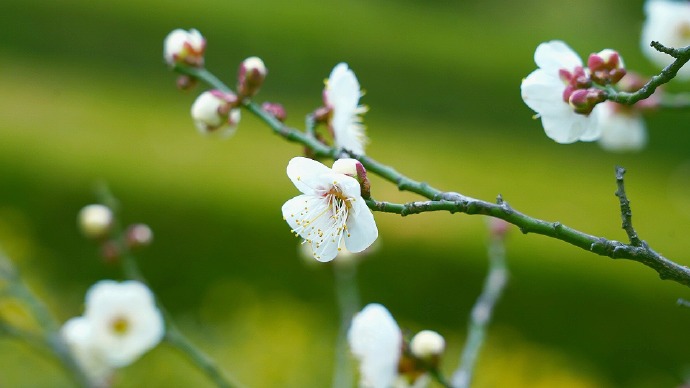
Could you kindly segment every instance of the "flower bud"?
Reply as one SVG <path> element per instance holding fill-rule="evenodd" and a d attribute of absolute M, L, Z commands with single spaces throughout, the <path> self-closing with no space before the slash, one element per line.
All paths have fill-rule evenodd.
<path fill-rule="evenodd" d="M 358 160 L 349 158 L 343 158 L 335 161 L 332 167 L 333 171 L 355 178 L 360 184 L 362 198 L 370 198 L 370 183 L 367 177 L 366 171 L 363 165 Z"/>
<path fill-rule="evenodd" d="M 181 29 L 176 29 L 168 34 L 164 42 L 164 57 L 167 64 L 171 66 L 178 64 L 184 64 L 195 67 L 202 67 L 204 63 L 204 54 L 206 42 L 202 35 L 195 28 L 188 31 Z"/>
<path fill-rule="evenodd" d="M 128 227 L 126 233 L 126 242 L 129 248 L 134 249 L 144 247 L 150 245 L 153 240 L 153 233 L 149 226 L 145 224 L 133 224 Z"/>
<path fill-rule="evenodd" d="M 443 337 L 435 331 L 427 330 L 423 330 L 416 334 L 412 339 L 410 343 L 410 352 L 416 357 L 423 360 L 429 360 L 439 356 L 445 351 L 445 341 Z"/>
<path fill-rule="evenodd" d="M 597 104 L 606 100 L 606 93 L 602 90 L 590 88 L 591 89 L 580 89 L 576 90 L 571 94 L 568 102 L 576 113 L 587 115 L 592 112 L 592 111 Z"/>
<path fill-rule="evenodd" d="M 276 103 L 264 102 L 261 107 L 265 111 L 275 117 L 278 121 L 283 122 L 286 120 L 287 114 L 285 109 L 282 104 Z"/>
<path fill-rule="evenodd" d="M 192 77 L 188 75 L 179 75 L 176 81 L 177 88 L 180 90 L 185 91 L 193 89 L 198 83 L 198 79 L 194 77 Z"/>
<path fill-rule="evenodd" d="M 81 231 L 86 237 L 96 239 L 104 238 L 110 233 L 113 223 L 114 216 L 111 210 L 106 206 L 98 204 L 92 204 L 81 209 L 78 216 L 78 225 Z"/>
<path fill-rule="evenodd" d="M 598 53 L 591 54 L 588 59 L 588 66 L 591 72 L 591 79 L 596 83 L 602 85 L 612 85 L 621 80 L 626 73 L 622 59 L 616 51 L 609 49 L 605 49 Z"/>
<path fill-rule="evenodd" d="M 264 81 L 267 74 L 267 69 L 261 59 L 257 57 L 250 57 L 245 59 L 240 66 L 238 73 L 238 83 L 237 87 L 238 93 L 242 98 L 250 98 L 257 94 Z"/>
<path fill-rule="evenodd" d="M 203 93 L 196 99 L 191 109 L 191 114 L 197 128 L 201 133 L 206 134 L 217 131 L 222 128 L 226 129 L 222 132 L 230 136 L 235 130 L 240 118 L 239 108 L 235 108 L 238 101 L 236 96 L 230 93 L 226 93 L 216 90 L 211 90 Z"/>

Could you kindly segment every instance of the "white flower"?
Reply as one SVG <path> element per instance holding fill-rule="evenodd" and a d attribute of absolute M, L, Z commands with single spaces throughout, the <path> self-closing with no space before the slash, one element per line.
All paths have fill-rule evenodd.
<path fill-rule="evenodd" d="M 294 233 L 311 245 L 314 257 L 319 261 L 325 262 L 334 259 L 338 253 L 343 242 L 350 252 L 361 252 L 372 244 L 378 236 L 378 231 L 372 214 L 361 195 L 360 186 L 356 179 L 336 172 L 320 163 L 304 157 L 294 157 L 287 166 L 287 174 L 293 183 L 303 194 L 289 200 L 282 206 L 282 214 Z"/>
<path fill-rule="evenodd" d="M 167 35 L 164 41 L 164 56 L 166 63 L 172 66 L 178 63 L 186 63 L 190 65 L 199 66 L 203 65 L 203 56 L 205 49 L 206 42 L 202 35 L 195 28 L 188 31 L 181 29 L 175 29 Z"/>
<path fill-rule="evenodd" d="M 92 334 L 91 326 L 85 318 L 81 317 L 76 317 L 67 321 L 62 327 L 60 333 L 75 359 L 89 379 L 90 383 L 95 387 L 108 386 L 108 382 L 112 375 L 113 369 L 103 358 L 101 354 L 93 347 L 91 342 Z"/>
<path fill-rule="evenodd" d="M 119 283 L 114 281 L 104 280 L 93 285 L 86 294 L 86 306 L 84 315 L 67 321 L 62 329 L 63 337 L 84 369 L 88 371 L 90 375 L 101 376 L 109 374 L 111 369 L 127 366 L 136 360 L 147 351 L 153 348 L 162 340 L 164 333 L 164 319 L 155 305 L 153 294 L 145 285 L 137 281 L 127 281 Z"/>
<path fill-rule="evenodd" d="M 596 114 L 591 113 L 587 115 L 575 113 L 572 106 L 565 99 L 566 88 L 577 82 L 579 77 L 586 77 L 580 57 L 562 41 L 550 41 L 539 45 L 535 52 L 534 59 L 539 68 L 531 73 L 521 83 L 521 94 L 524 101 L 540 117 L 547 136 L 559 143 L 572 143 L 576 141 L 592 141 L 598 139 L 600 132 L 596 122 Z M 595 106 L 594 111 L 600 108 Z"/>
<path fill-rule="evenodd" d="M 398 378 L 398 365 L 402 348 L 402 335 L 397 323 L 385 307 L 379 304 L 369 304 L 353 317 L 351 326 L 348 332 L 348 339 L 352 353 L 360 360 L 361 386 L 372 388 L 390 388 Z"/>
<path fill-rule="evenodd" d="M 673 57 L 655 50 L 650 44 L 652 41 L 656 41 L 668 47 L 677 48 L 681 48 L 690 45 L 690 3 L 682 1 L 654 0 L 648 0 L 645 4 L 645 8 L 646 19 L 643 25 L 641 39 L 641 47 L 644 54 L 659 67 L 665 67 L 674 61 Z M 677 78 L 681 79 L 686 79 L 690 78 L 690 67 L 685 66 L 679 70 Z"/>
<path fill-rule="evenodd" d="M 336 146 L 359 155 L 365 155 L 364 147 L 368 140 L 365 133 L 365 129 L 360 115 L 366 112 L 367 108 L 359 104 L 359 100 L 362 94 L 358 80 L 346 63 L 339 63 L 332 71 L 327 81 L 324 93 L 324 102 L 332 111 L 329 124 L 333 132 Z"/>
<path fill-rule="evenodd" d="M 81 209 L 78 215 L 78 225 L 84 235 L 90 238 L 99 238 L 104 237 L 109 233 L 113 223 L 114 216 L 111 210 L 106 206 L 98 204 L 86 205 Z"/>
<path fill-rule="evenodd" d="M 602 132 L 598 142 L 604 149 L 611 151 L 634 151 L 641 150 L 647 144 L 647 133 L 645 124 L 639 112 L 633 107 L 621 106 L 612 102 L 604 102 L 598 113 L 598 124 Z"/>
<path fill-rule="evenodd" d="M 191 108 L 191 115 L 199 132 L 203 134 L 208 134 L 213 132 L 218 133 L 223 137 L 228 137 L 234 134 L 241 117 L 240 108 L 231 108 L 236 102 L 236 96 L 215 90 L 205 92 L 198 96 Z"/>

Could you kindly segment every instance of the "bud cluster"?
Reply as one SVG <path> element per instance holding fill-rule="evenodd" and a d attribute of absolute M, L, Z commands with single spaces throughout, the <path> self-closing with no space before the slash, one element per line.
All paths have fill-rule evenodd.
<path fill-rule="evenodd" d="M 84 236 L 99 243 L 100 247 L 101 255 L 105 261 L 110 263 L 118 261 L 124 250 L 138 249 L 150 245 L 153 240 L 153 233 L 148 225 L 139 223 L 128 226 L 122 236 L 117 235 L 115 225 L 115 216 L 112 210 L 107 206 L 100 204 L 92 204 L 86 206 L 80 210 L 77 220 L 78 226 Z"/>
<path fill-rule="evenodd" d="M 616 84 L 625 76 L 626 72 L 623 62 L 618 53 L 610 49 L 605 49 L 598 53 L 594 53 L 589 56 L 587 63 L 587 69 L 580 66 L 575 67 L 571 72 L 566 69 L 559 69 L 559 77 L 566 85 L 562 95 L 563 101 L 569 104 L 573 109 L 575 113 L 586 115 L 590 114 L 596 105 L 605 101 L 607 96 L 605 91 L 599 87 L 603 87 Z"/>

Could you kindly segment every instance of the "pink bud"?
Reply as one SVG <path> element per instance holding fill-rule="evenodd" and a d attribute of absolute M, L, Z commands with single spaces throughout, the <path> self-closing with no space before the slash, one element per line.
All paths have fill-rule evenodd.
<path fill-rule="evenodd" d="M 592 88 L 588 89 L 580 89 L 573 92 L 570 97 L 568 102 L 576 113 L 587 115 L 592 112 L 592 111 L 597 104 L 606 100 L 606 94 L 604 91 L 597 89 Z"/>
<path fill-rule="evenodd" d="M 366 169 L 364 167 L 358 160 L 349 158 L 343 158 L 335 161 L 332 167 L 333 171 L 355 178 L 360 184 L 362 198 L 370 198 L 370 183 L 367 177 Z"/>
<path fill-rule="evenodd" d="M 264 81 L 267 74 L 267 69 L 261 59 L 257 57 L 251 57 L 244 60 L 240 66 L 238 73 L 238 83 L 237 87 L 238 93 L 242 98 L 250 98 L 257 94 Z"/>
<path fill-rule="evenodd" d="M 134 249 L 144 247 L 150 245 L 153 240 L 153 233 L 149 226 L 145 224 L 133 224 L 128 227 L 125 234 L 126 242 L 129 248 Z"/>
<path fill-rule="evenodd" d="M 287 114 L 285 109 L 282 104 L 276 103 L 264 102 L 261 107 L 265 111 L 275 117 L 278 121 L 283 122 L 286 120 Z"/>
<path fill-rule="evenodd" d="M 602 85 L 612 85 L 621 80 L 626 73 L 622 59 L 616 51 L 609 49 L 605 49 L 598 53 L 591 54 L 588 59 L 588 66 L 591 72 L 591 78 L 593 82 Z"/>

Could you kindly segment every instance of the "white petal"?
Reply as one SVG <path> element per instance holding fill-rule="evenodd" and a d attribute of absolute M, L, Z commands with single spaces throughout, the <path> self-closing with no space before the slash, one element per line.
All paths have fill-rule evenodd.
<path fill-rule="evenodd" d="M 337 255 L 342 234 L 335 235 L 333 234 L 337 229 L 326 199 L 322 197 L 307 195 L 301 195 L 287 201 L 282 208 L 283 217 L 288 223 L 294 232 L 304 239 L 306 243 L 311 245 L 311 250 L 315 259 L 319 261 L 325 262 L 333 260 Z"/>
<path fill-rule="evenodd" d="M 362 198 L 358 198 L 351 202 L 353 208 L 347 223 L 347 232 L 344 237 L 346 248 L 355 253 L 363 251 L 371 245 L 378 237 L 378 230 L 372 213 Z"/>
<path fill-rule="evenodd" d="M 311 159 L 303 157 L 295 157 L 288 162 L 287 170 L 287 174 L 295 186 L 304 194 L 313 195 L 320 189 L 323 189 L 330 184 L 323 176 L 333 174 L 332 170 L 321 163 Z"/>
<path fill-rule="evenodd" d="M 521 95 L 524 101 L 531 109 L 540 114 L 550 115 L 561 114 L 566 110 L 570 111 L 572 110 L 566 102 L 564 102 L 562 97 L 565 86 L 563 82 L 555 76 L 543 70 L 538 69 L 528 75 L 521 83 Z"/>
<path fill-rule="evenodd" d="M 374 388 L 388 388 L 392 385 L 396 378 L 402 343 L 402 337 L 398 325 L 385 307 L 379 304 L 369 304 L 353 318 L 351 326 L 348 332 L 348 340 L 352 352 L 360 361 L 362 385 Z"/>
<path fill-rule="evenodd" d="M 589 128 L 588 117 L 583 115 L 579 115 L 571 111 L 569 115 L 564 115 L 555 116 L 549 115 L 543 115 L 541 118 L 543 127 L 548 137 L 561 144 L 568 144 L 578 141 L 587 130 Z"/>
<path fill-rule="evenodd" d="M 602 132 L 599 143 L 605 150 L 618 152 L 627 151 L 636 151 L 644 148 L 647 142 L 647 132 L 645 124 L 641 116 L 635 112 L 616 112 L 611 103 L 605 103 L 602 107 L 599 116 L 599 126 Z"/>
<path fill-rule="evenodd" d="M 536 48 L 534 59 L 537 66 L 545 70 L 558 72 L 561 69 L 571 70 L 578 66 L 582 66 L 583 64 L 579 56 L 567 45 L 561 41 L 556 40 L 542 43 Z"/>
<path fill-rule="evenodd" d="M 327 101 L 330 106 L 337 110 L 343 110 L 353 113 L 357 106 L 361 95 L 360 86 L 358 81 L 352 70 L 348 69 L 347 64 L 341 63 L 334 68 L 328 81 L 327 90 Z"/>

